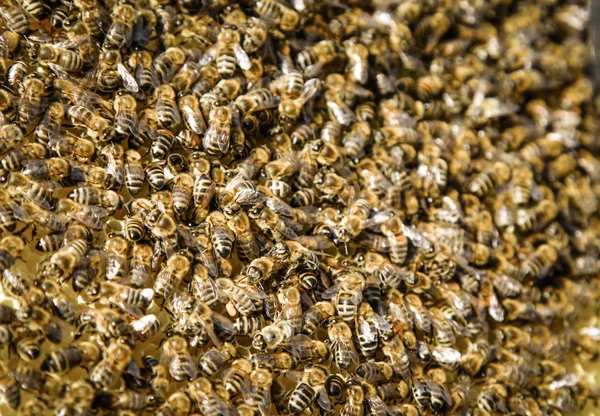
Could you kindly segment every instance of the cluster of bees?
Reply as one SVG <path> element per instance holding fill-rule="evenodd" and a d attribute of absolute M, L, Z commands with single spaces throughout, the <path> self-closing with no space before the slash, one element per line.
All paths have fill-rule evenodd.
<path fill-rule="evenodd" d="M 267 0 L 230 2 L 223 0 L 0 0 L 0 284 L 4 299 L 0 308 L 0 413 L 26 415 L 312 415 L 558 415 L 576 412 L 600 398 L 596 383 L 574 365 L 599 358 L 600 327 L 595 325 L 600 295 L 600 158 L 600 106 L 588 75 L 592 59 L 588 41 L 589 4 L 582 0 L 366 0 Z"/>

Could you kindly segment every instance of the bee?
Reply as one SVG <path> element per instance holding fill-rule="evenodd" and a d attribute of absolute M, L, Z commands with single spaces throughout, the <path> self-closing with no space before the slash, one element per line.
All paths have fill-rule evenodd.
<path fill-rule="evenodd" d="M 143 342 L 147 340 L 153 336 L 157 334 L 161 327 L 160 322 L 156 316 L 152 314 L 141 317 L 135 320 L 130 322 L 131 333 L 133 334 L 134 338 L 139 340 Z"/>
<path fill-rule="evenodd" d="M 0 363 L 0 394 L 7 405 L 11 408 L 16 410 L 19 406 L 21 401 L 21 397 L 18 383 L 15 380 L 11 375 L 5 363 Z"/>
<path fill-rule="evenodd" d="M 256 332 L 261 330 L 264 326 L 264 322 L 261 318 L 254 316 L 246 316 L 242 315 L 235 319 L 233 324 L 238 335 L 252 335 Z"/>
<path fill-rule="evenodd" d="M 82 127 L 87 129 L 87 134 L 93 139 L 98 139 L 102 141 L 106 141 L 111 138 L 109 130 L 110 124 L 109 120 L 103 117 L 99 114 L 81 105 L 74 105 L 67 108 L 67 118 L 73 125 Z"/>
<path fill-rule="evenodd" d="M 259 289 L 250 285 L 243 285 L 239 283 L 235 283 L 227 278 L 218 278 L 216 281 L 217 286 L 223 293 L 233 304 L 238 312 L 243 315 L 248 315 L 252 313 L 256 310 L 256 307 L 252 300 L 263 300 L 267 295 Z"/>
<path fill-rule="evenodd" d="M 320 82 L 318 79 L 314 78 L 309 80 L 305 83 L 301 93 L 297 98 L 285 98 L 281 100 L 278 107 L 279 113 L 279 121 L 285 124 L 291 124 L 299 117 L 301 112 L 305 105 L 319 90 Z M 296 95 L 294 94 L 288 94 L 288 96 L 293 97 Z"/>
<path fill-rule="evenodd" d="M 144 175 L 150 186 L 156 190 L 159 190 L 163 188 L 166 182 L 164 170 L 164 161 L 159 161 L 159 162 L 147 164 L 144 169 Z M 169 131 L 168 134 L 172 134 Z"/>
<path fill-rule="evenodd" d="M 252 219 L 259 229 L 271 236 L 275 241 L 279 241 L 285 238 L 292 239 L 297 238 L 296 232 L 292 227 L 298 229 L 299 224 L 289 219 L 285 222 L 280 216 L 280 215 L 271 209 L 265 206 L 254 206 L 248 213 L 250 219 Z"/>
<path fill-rule="evenodd" d="M 194 380 L 197 375 L 196 367 L 193 359 L 189 352 L 187 341 L 183 338 L 179 336 L 173 336 L 165 341 L 164 345 L 162 347 L 162 356 L 169 364 L 169 371 L 174 380 L 181 381 L 185 379 Z"/>
<path fill-rule="evenodd" d="M 392 326 L 381 316 L 374 312 L 371 306 L 368 303 L 364 302 L 360 304 L 358 313 L 356 317 L 356 332 L 361 352 L 367 358 L 372 358 L 376 351 L 379 337 L 379 331 L 391 330 Z"/>
<path fill-rule="evenodd" d="M 63 281 L 69 278 L 73 272 L 75 267 L 87 253 L 88 249 L 88 242 L 83 239 L 76 239 L 65 244 L 55 253 L 51 256 L 49 261 L 43 268 L 42 275 L 48 278 L 57 278 Z"/>
<path fill-rule="evenodd" d="M 233 231 L 229 229 L 225 216 L 219 211 L 214 211 L 207 217 L 207 222 L 210 223 L 212 229 L 211 238 L 212 245 L 219 256 L 223 258 L 230 258 L 235 238 Z"/>
<path fill-rule="evenodd" d="M 121 197 L 115 192 L 110 190 L 106 190 L 94 187 L 81 187 L 74 190 L 67 195 L 68 198 L 80 204 L 92 205 L 106 209 L 109 213 L 113 213 L 119 209 L 121 205 Z"/>
<path fill-rule="evenodd" d="M 223 100 L 216 100 L 212 106 L 208 119 L 209 121 L 209 127 L 203 139 L 203 146 L 207 153 L 212 155 L 220 153 L 227 153 L 230 146 L 230 139 L 238 119 L 237 107 Z"/>
<path fill-rule="evenodd" d="M 325 343 L 321 341 L 316 341 L 303 334 L 294 336 L 289 342 L 283 344 L 283 349 L 290 352 L 299 363 L 306 362 L 321 362 L 325 360 L 329 357 L 329 349 Z"/>
<path fill-rule="evenodd" d="M 174 291 L 189 272 L 191 268 L 191 255 L 188 251 L 182 250 L 171 255 L 167 260 L 166 266 L 157 274 L 153 289 L 156 295 L 165 299 L 169 298 Z"/>
<path fill-rule="evenodd" d="M 175 392 L 169 396 L 165 402 L 161 406 L 156 409 L 156 414 L 160 416 L 183 415 L 190 414 L 193 405 L 191 401 L 190 396 L 184 392 Z"/>
<path fill-rule="evenodd" d="M 188 94 L 181 97 L 178 101 L 179 111 L 183 116 L 184 122 L 188 129 L 199 135 L 204 135 L 207 128 L 205 120 L 201 110 L 198 99 L 194 95 Z"/>
<path fill-rule="evenodd" d="M 132 92 L 139 92 L 139 87 L 135 78 L 123 63 L 121 53 L 115 49 L 108 49 L 100 54 L 98 67 L 96 73 L 96 80 L 99 90 L 103 92 L 111 92 L 117 90 L 121 84 L 128 90 Z"/>
<path fill-rule="evenodd" d="M 283 373 L 287 371 L 291 370 L 297 366 L 297 362 L 295 358 L 290 354 L 286 352 L 281 352 L 279 353 L 260 353 L 252 355 L 252 365 L 256 368 L 263 366 L 272 368 L 274 372 L 279 373 Z"/>
<path fill-rule="evenodd" d="M 91 158 L 95 155 L 96 150 L 96 146 L 93 141 L 67 134 L 68 135 L 62 135 L 55 139 L 51 139 L 48 144 L 53 151 L 60 157 L 68 157 L 75 161 L 84 162 L 89 162 Z"/>
<path fill-rule="evenodd" d="M 224 24 L 219 32 L 216 45 L 212 48 L 208 50 L 202 58 L 201 62 L 208 63 L 214 59 L 219 75 L 225 79 L 230 78 L 234 75 L 236 64 L 243 70 L 246 71 L 250 69 L 251 63 L 246 51 L 241 47 L 241 37 L 237 27 L 230 24 Z"/>
<path fill-rule="evenodd" d="M 540 246 L 522 263 L 519 277 L 523 280 L 539 279 L 544 277 L 555 263 L 558 257 L 558 254 L 555 248 L 550 245 L 544 244 Z"/>
<path fill-rule="evenodd" d="M 183 49 L 176 47 L 170 47 L 156 57 L 153 63 L 154 70 L 164 85 L 168 83 L 184 64 L 186 60 L 186 56 Z"/>
<path fill-rule="evenodd" d="M 90 380 L 97 386 L 103 388 L 109 387 L 120 377 L 130 361 L 132 353 L 130 348 L 126 345 L 118 342 L 114 342 L 109 345 L 104 357 L 90 372 Z"/>
<path fill-rule="evenodd" d="M 43 145 L 36 143 L 28 143 L 16 149 L 11 150 L 3 156 L 0 162 L 0 166 L 7 171 L 15 171 L 21 169 L 23 161 L 34 159 L 44 159 L 47 153 L 46 149 Z"/>
<path fill-rule="evenodd" d="M 338 317 L 329 318 L 326 324 L 329 340 L 331 344 L 331 349 L 334 355 L 336 363 L 341 371 L 345 371 L 350 366 L 352 362 L 358 363 L 359 361 L 352 340 L 352 332 L 348 324 Z"/>
<path fill-rule="evenodd" d="M 59 199 L 56 205 L 56 212 L 59 214 L 63 214 L 67 217 L 75 220 L 86 226 L 87 226 L 95 230 L 101 230 L 105 227 L 102 219 L 108 215 L 108 212 L 102 208 L 98 207 L 81 204 L 70 199 L 62 198 L 64 199 Z"/>
<path fill-rule="evenodd" d="M 214 390 L 210 381 L 203 377 L 199 377 L 191 383 L 188 386 L 187 392 L 195 403 L 202 414 L 213 416 L 216 416 L 220 414 L 227 414 L 231 415 L 236 413 L 235 412 L 232 405 L 224 401 L 218 393 Z"/>
<path fill-rule="evenodd" d="M 53 64 L 58 66 L 62 70 L 67 72 L 76 73 L 82 69 L 83 65 L 83 60 L 79 52 L 71 50 L 50 44 L 34 44 L 30 53 L 38 59 L 41 63 L 49 65 Z"/>
<path fill-rule="evenodd" d="M 20 237 L 14 236 L 7 236 L 0 240 L 0 271 L 4 272 L 12 267 L 16 260 L 16 259 L 25 248 L 25 242 Z"/>
<path fill-rule="evenodd" d="M 130 149 L 125 151 L 125 173 L 124 182 L 127 189 L 131 195 L 137 195 L 142 190 L 146 174 L 146 173 L 141 164 L 141 155 L 136 150 Z"/>
<path fill-rule="evenodd" d="M 30 179 L 20 172 L 14 172 L 9 175 L 7 184 L 15 188 L 14 190 L 43 209 L 50 210 L 54 207 L 54 201 L 52 197 L 52 190 L 47 188 L 41 184 Z"/>
<path fill-rule="evenodd" d="M 224 372 L 223 377 L 223 384 L 228 393 L 232 396 L 234 396 L 241 392 L 245 381 L 248 380 L 253 369 L 250 361 L 244 358 L 239 358 L 233 361 L 229 369 Z"/>
<path fill-rule="evenodd" d="M 299 22 L 299 16 L 296 11 L 276 1 L 268 0 L 264 1 L 256 2 L 255 8 L 256 12 L 260 18 L 268 22 L 274 23 L 276 25 L 284 32 L 290 32 L 295 29 Z M 259 47 L 254 42 L 253 41 L 253 46 Z"/>
<path fill-rule="evenodd" d="M 258 246 L 253 232 L 251 229 L 251 224 L 247 214 L 243 211 L 239 211 L 227 220 L 227 224 L 235 236 L 236 243 L 236 250 L 239 258 L 243 261 L 251 261 L 257 257 L 258 253 Z"/>
<path fill-rule="evenodd" d="M 109 46 L 118 49 L 124 46 L 128 47 L 131 45 L 136 14 L 135 8 L 127 4 L 119 4 L 114 7 L 112 15 L 112 23 L 106 34 L 105 43 L 105 49 Z"/>
<path fill-rule="evenodd" d="M 149 148 L 152 153 L 152 158 L 160 160 L 164 160 L 175 143 L 175 135 L 170 131 L 166 129 L 160 129 L 156 131 L 156 136 L 152 142 L 152 146 Z"/>
<path fill-rule="evenodd" d="M 224 343 L 223 345 L 208 350 L 198 361 L 197 365 L 199 374 L 202 376 L 210 377 L 212 376 L 230 362 L 237 354 L 236 349 L 231 343 Z"/>
<path fill-rule="evenodd" d="M 297 67 L 306 75 L 310 75 L 318 73 L 322 67 L 335 58 L 336 52 L 335 44 L 331 41 L 324 40 L 302 51 L 297 55 L 296 60 Z"/>
<path fill-rule="evenodd" d="M 90 341 L 83 341 L 76 345 L 72 345 L 53 352 L 47 356 L 42 363 L 41 367 L 42 371 L 53 373 L 64 373 L 74 368 L 83 364 L 88 364 L 97 363 L 102 358 L 101 349 L 97 343 Z"/>
<path fill-rule="evenodd" d="M 75 319 L 75 315 L 76 313 L 74 305 L 62 294 L 57 283 L 44 278 L 44 280 L 38 285 L 42 291 L 43 290 L 46 297 L 51 303 L 62 318 L 71 324 Z"/>
<path fill-rule="evenodd" d="M 176 99 L 176 93 L 172 86 L 168 84 L 163 84 L 155 90 L 154 94 L 155 100 L 155 107 L 157 119 L 161 126 L 167 129 L 173 126 L 179 125 L 181 122 L 181 116 L 178 109 Z"/>
<path fill-rule="evenodd" d="M 303 322 L 302 333 L 308 335 L 312 335 L 326 319 L 335 315 L 336 312 L 335 307 L 330 301 L 322 301 L 318 302 L 309 308 L 303 315 Z"/>
<path fill-rule="evenodd" d="M 365 283 L 364 277 L 357 272 L 355 272 L 343 280 L 343 281 L 329 289 L 322 294 L 322 299 L 335 299 L 334 303 L 338 314 L 345 322 L 352 322 L 355 318 L 358 312 L 358 308 L 362 301 L 362 293 Z"/>
<path fill-rule="evenodd" d="M 253 340 L 252 344 L 254 348 L 262 350 L 268 349 L 273 350 L 283 343 L 289 341 L 294 335 L 295 330 L 291 322 L 284 320 L 277 320 L 272 324 L 265 326 L 258 332 L 253 335 Z"/>
<path fill-rule="evenodd" d="M 36 128 L 35 131 L 36 140 L 40 143 L 45 144 L 57 139 L 58 133 L 65 115 L 65 109 L 63 105 L 56 102 L 51 102 L 48 106 L 41 121 Z"/>
<path fill-rule="evenodd" d="M 331 409 L 331 404 L 325 388 L 325 384 L 328 374 L 327 370 L 323 367 L 315 365 L 306 367 L 300 378 L 299 383 L 292 392 L 288 404 L 288 410 L 293 414 L 299 414 L 309 407 L 316 400 L 319 406 L 326 411 Z"/>
<path fill-rule="evenodd" d="M 99 283 L 92 283 L 88 289 L 86 295 L 91 299 L 105 299 L 119 307 L 125 312 L 137 318 L 142 317 L 144 312 L 151 304 L 154 293 L 152 289 L 137 289 L 111 281 Z"/>

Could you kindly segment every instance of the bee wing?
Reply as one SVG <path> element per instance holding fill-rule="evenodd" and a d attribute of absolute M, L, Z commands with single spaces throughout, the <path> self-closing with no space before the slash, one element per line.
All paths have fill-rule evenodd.
<path fill-rule="evenodd" d="M 383 409 L 387 412 L 384 414 L 392 414 L 388 407 L 382 399 L 376 394 L 374 394 L 366 396 L 366 400 L 369 405 L 371 409 Z"/>
<path fill-rule="evenodd" d="M 243 291 L 246 295 L 252 299 L 257 300 L 261 300 L 266 298 L 268 296 L 263 291 L 253 286 L 244 284 L 238 284 L 238 288 Z"/>
<path fill-rule="evenodd" d="M 323 292 L 321 296 L 323 300 L 324 299 L 328 300 L 330 299 L 334 299 L 335 297 L 338 293 L 340 289 L 339 285 L 334 285 Z"/>
<path fill-rule="evenodd" d="M 309 101 L 319 90 L 320 84 L 320 80 L 316 78 L 312 78 L 305 83 L 301 94 L 298 100 L 303 104 Z"/>
<path fill-rule="evenodd" d="M 307 251 L 312 252 L 318 254 L 324 254 L 315 250 L 326 250 L 332 248 L 333 244 L 331 240 L 325 236 L 321 235 L 316 235 L 312 236 L 300 236 L 294 241 L 305 247 L 308 246 L 312 249 L 306 249 Z"/>
<path fill-rule="evenodd" d="M 362 302 L 363 298 L 363 296 L 362 291 L 360 287 L 356 287 L 353 291 L 350 300 L 353 304 L 358 305 Z"/>
<path fill-rule="evenodd" d="M 131 305 L 127 303 L 121 299 L 117 298 L 118 299 L 110 299 L 120 308 L 126 313 L 132 316 L 137 319 L 139 319 L 144 316 L 143 312 L 139 307 Z"/>
<path fill-rule="evenodd" d="M 207 128 L 206 123 L 203 116 L 201 112 L 195 112 L 190 108 L 186 106 L 182 106 L 184 107 L 180 109 L 184 117 L 184 121 L 190 130 L 199 135 L 204 134 Z"/>
<path fill-rule="evenodd" d="M 70 81 L 74 79 L 60 66 L 51 62 L 46 62 L 47 65 L 56 77 L 62 79 Z"/>
<path fill-rule="evenodd" d="M 79 221 L 93 229 L 102 230 L 102 223 L 98 224 L 99 220 L 109 215 L 108 211 L 105 210 L 99 207 L 91 206 L 86 206 L 85 209 L 76 212 L 71 214 L 71 216 Z"/>
<path fill-rule="evenodd" d="M 393 216 L 393 213 L 392 213 L 388 211 L 383 211 L 377 213 L 370 218 L 365 221 L 364 222 L 362 226 L 363 229 L 375 227 L 376 226 L 387 221 L 387 220 Z"/>
<path fill-rule="evenodd" d="M 392 329 L 392 327 L 390 323 L 382 316 L 375 313 L 371 318 L 375 327 L 380 331 L 384 331 Z"/>
<path fill-rule="evenodd" d="M 115 177 L 118 183 L 122 184 L 124 180 L 124 170 L 122 164 L 117 161 L 113 153 L 107 152 L 105 155 L 107 163 L 106 165 L 106 169 L 108 173 Z"/>
<path fill-rule="evenodd" d="M 461 358 L 461 353 L 453 348 L 447 347 L 436 346 L 431 348 L 431 352 L 434 359 L 438 362 L 443 364 L 447 364 L 451 365 L 459 362 Z"/>
<path fill-rule="evenodd" d="M 403 224 L 402 225 L 402 229 L 407 238 L 410 239 L 413 245 L 418 248 L 422 248 L 428 250 L 432 247 L 431 243 L 423 234 L 416 230 Z"/>
<path fill-rule="evenodd" d="M 203 56 L 200 58 L 199 63 L 202 67 L 209 64 L 215 60 L 218 48 L 218 44 L 215 44 L 205 52 Z"/>
<path fill-rule="evenodd" d="M 242 189 L 236 194 L 235 203 L 242 205 L 256 205 L 262 203 L 266 200 L 266 196 L 262 192 L 252 189 Z"/>
<path fill-rule="evenodd" d="M 372 341 L 377 341 L 378 334 L 375 328 L 362 316 L 357 317 L 358 321 L 358 329 L 359 329 L 358 333 L 362 339 Z"/>
<path fill-rule="evenodd" d="M 505 312 L 492 288 L 492 293 L 489 299 L 489 303 L 488 308 L 489 313 L 492 318 L 498 322 L 503 322 L 505 318 Z"/>
<path fill-rule="evenodd" d="M 143 316 L 142 317 L 131 322 L 130 325 L 133 331 L 140 335 L 145 333 L 155 322 L 158 322 L 158 318 L 153 314 Z"/>
<path fill-rule="evenodd" d="M 212 321 L 215 326 L 223 330 L 224 332 L 236 334 L 237 332 L 234 325 L 233 324 L 230 319 L 229 319 L 225 316 L 216 312 L 212 312 Z"/>
<path fill-rule="evenodd" d="M 280 199 L 275 197 L 269 197 L 266 202 L 267 207 L 276 212 L 287 217 L 292 217 L 294 209 L 286 203 Z"/>
<path fill-rule="evenodd" d="M 210 148 L 213 142 L 217 143 L 218 147 L 221 152 L 226 153 L 229 147 L 230 139 L 230 131 L 227 129 L 218 129 L 213 125 L 211 125 L 203 139 L 203 144 L 204 148 Z"/>
<path fill-rule="evenodd" d="M 324 386 L 320 386 L 318 389 L 317 403 L 322 409 L 327 411 L 332 409 L 332 405 L 326 390 Z"/>
<path fill-rule="evenodd" d="M 338 123 L 344 126 L 348 126 L 356 122 L 356 115 L 345 103 L 338 99 L 339 100 L 331 100 L 327 101 L 327 106 L 330 110 Z"/>
<path fill-rule="evenodd" d="M 237 62 L 237 63 L 242 70 L 249 70 L 251 66 L 251 63 L 249 58 L 247 54 L 241 46 L 242 45 L 236 44 L 233 49 Z"/>
<path fill-rule="evenodd" d="M 303 377 L 303 373 L 301 371 L 291 370 L 285 372 L 285 377 L 292 381 L 297 383 L 301 382 Z"/>

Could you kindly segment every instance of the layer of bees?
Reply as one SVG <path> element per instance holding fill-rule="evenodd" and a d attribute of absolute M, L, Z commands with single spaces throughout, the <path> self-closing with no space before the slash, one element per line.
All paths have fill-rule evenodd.
<path fill-rule="evenodd" d="M 2 415 L 330 415 L 559 415 L 579 412 L 600 398 L 600 390 L 586 368 L 599 356 L 600 328 L 596 323 L 600 293 L 600 158 L 600 107 L 590 77 L 592 58 L 588 32 L 589 5 L 583 0 L 290 0 L 174 0 L 1 0 L 0 5 L 0 272 L 0 394 Z"/>

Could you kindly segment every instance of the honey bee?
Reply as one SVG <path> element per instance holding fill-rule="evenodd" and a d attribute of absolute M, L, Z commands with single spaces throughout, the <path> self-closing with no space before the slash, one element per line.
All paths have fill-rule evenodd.
<path fill-rule="evenodd" d="M 320 362 L 328 358 L 329 354 L 328 347 L 322 341 L 315 341 L 304 335 L 295 335 L 290 341 L 283 344 L 283 348 L 291 353 L 294 358 L 299 362 Z"/>
<path fill-rule="evenodd" d="M 52 189 L 48 189 L 43 185 L 30 179 L 20 172 L 14 172 L 9 175 L 8 181 L 8 185 L 12 186 L 16 192 L 20 194 L 43 209 L 50 210 L 54 207 L 54 202 L 52 196 Z"/>
<path fill-rule="evenodd" d="M 185 124 L 189 130 L 199 135 L 203 135 L 206 131 L 207 127 L 204 117 L 201 111 L 198 99 L 194 95 L 188 94 L 182 97 L 178 100 L 179 110 L 183 117 Z"/>
<path fill-rule="evenodd" d="M 335 44 L 331 41 L 324 40 L 302 51 L 297 55 L 296 60 L 297 67 L 306 75 L 311 76 L 317 74 L 327 64 L 334 59 L 336 52 Z"/>
<path fill-rule="evenodd" d="M 223 377 L 223 384 L 228 393 L 232 396 L 234 396 L 241 392 L 245 381 L 249 379 L 252 371 L 252 363 L 248 360 L 244 358 L 239 358 L 233 361 L 229 369 L 224 372 Z"/>
<path fill-rule="evenodd" d="M 69 199 L 64 198 L 57 201 L 56 212 L 59 214 L 63 214 L 67 217 L 75 220 L 95 230 L 102 230 L 104 227 L 103 218 L 107 216 L 108 212 L 102 208 L 82 204 Z"/>
<path fill-rule="evenodd" d="M 136 83 L 143 91 L 147 91 L 152 87 L 156 88 L 160 86 L 160 82 L 153 66 L 152 56 L 148 50 L 138 50 L 129 55 L 127 62 L 130 68 L 132 68 Z"/>
<path fill-rule="evenodd" d="M 263 300 L 267 295 L 259 289 L 250 285 L 243 285 L 240 283 L 235 283 L 227 278 L 219 278 L 215 280 L 218 287 L 228 299 L 232 302 L 239 313 L 243 315 L 248 315 L 252 313 L 256 310 L 256 307 L 252 300 Z"/>
<path fill-rule="evenodd" d="M 49 65 L 56 65 L 63 71 L 75 73 L 80 71 L 83 66 L 83 59 L 79 53 L 62 47 L 50 44 L 33 44 L 30 54 L 44 64 Z"/>
<path fill-rule="evenodd" d="M 245 212 L 240 211 L 227 220 L 228 226 L 235 235 L 236 243 L 236 249 L 238 256 L 241 260 L 250 261 L 256 258 L 258 254 L 258 246 L 253 232 L 251 228 L 250 220 Z"/>
<path fill-rule="evenodd" d="M 166 182 L 165 174 L 164 169 L 164 160 L 155 163 L 151 163 L 146 165 L 144 169 L 144 174 L 145 178 L 153 189 L 159 190 L 163 188 Z M 170 135 L 170 131 L 166 133 Z M 162 153 L 162 149 L 160 152 Z"/>
<path fill-rule="evenodd" d="M 128 90 L 132 92 L 139 92 L 139 87 L 134 76 L 129 71 L 122 61 L 122 56 L 118 49 L 107 49 L 100 54 L 98 66 L 95 76 L 99 90 L 103 92 L 111 92 L 117 90 L 121 84 Z"/>
<path fill-rule="evenodd" d="M 330 318 L 326 325 L 328 332 L 328 336 L 331 343 L 331 347 L 336 363 L 341 371 L 345 371 L 350 366 L 352 362 L 358 363 L 359 361 L 352 340 L 352 332 L 349 326 L 340 318 Z"/>
<path fill-rule="evenodd" d="M 196 404 L 202 413 L 208 415 L 217 415 L 222 414 L 233 415 L 235 412 L 231 404 L 223 400 L 219 394 L 214 389 L 210 381 L 202 376 L 190 383 L 187 390 L 189 395 Z"/>
<path fill-rule="evenodd" d="M 186 61 L 186 56 L 183 49 L 176 47 L 170 47 L 160 54 L 154 59 L 153 66 L 156 73 L 160 78 L 163 84 L 170 82 L 173 77 Z"/>
<path fill-rule="evenodd" d="M 152 289 L 136 289 L 115 282 L 108 281 L 100 283 L 93 283 L 88 289 L 86 295 L 91 299 L 105 299 L 119 307 L 125 312 L 137 318 L 142 317 L 144 312 L 151 304 L 154 293 Z"/>
<path fill-rule="evenodd" d="M 229 229 L 225 215 L 218 211 L 214 211 L 208 216 L 207 221 L 212 227 L 211 241 L 216 253 L 223 258 L 229 258 L 233 249 L 234 237 L 234 233 Z"/>
<path fill-rule="evenodd" d="M 135 20 L 136 12 L 134 8 L 127 4 L 119 4 L 114 7 L 112 15 L 113 20 L 111 25 L 106 34 L 105 44 L 118 49 L 124 46 L 128 47 L 131 45 Z"/>
<path fill-rule="evenodd" d="M 67 108 L 67 118 L 73 125 L 82 127 L 87 129 L 87 134 L 93 139 L 98 139 L 102 141 L 106 141 L 110 139 L 110 134 L 109 130 L 110 124 L 109 120 L 103 117 L 98 113 L 80 105 L 74 105 Z"/>
<path fill-rule="evenodd" d="M 186 212 L 190 207 L 192 203 L 192 195 L 194 184 L 194 179 L 191 174 L 183 173 L 179 173 L 173 180 L 173 185 L 172 189 L 173 197 L 173 204 L 175 212 L 180 215 Z"/>
<path fill-rule="evenodd" d="M 75 346 L 68 346 L 63 349 L 57 350 L 48 355 L 46 359 L 42 363 L 41 367 L 42 371 L 46 371 L 52 373 L 64 373 L 77 366 L 84 364 L 97 363 L 101 357 L 101 351 L 99 346 L 94 342 L 88 341 L 84 341 Z"/>
<path fill-rule="evenodd" d="M 36 141 L 44 144 L 56 139 L 61 125 L 65 115 L 65 109 L 63 105 L 56 102 L 51 102 L 48 106 L 42 119 L 35 130 Z"/>
<path fill-rule="evenodd" d="M 8 369 L 3 362 L 0 366 L 0 394 L 7 405 L 11 408 L 16 410 L 19 406 L 21 401 L 21 396 L 19 386 L 15 380 L 11 375 Z"/>
<path fill-rule="evenodd" d="M 224 24 L 218 36 L 216 45 L 208 50 L 202 58 L 200 63 L 207 63 L 214 60 L 219 74 L 222 78 L 230 78 L 234 75 L 236 64 L 243 70 L 250 70 L 251 62 L 246 52 L 241 45 L 241 37 L 237 27 L 230 24 Z"/>
<path fill-rule="evenodd" d="M 296 11 L 276 1 L 267 0 L 265 1 L 256 2 L 255 9 L 260 18 L 268 22 L 273 23 L 279 27 L 283 32 L 290 32 L 295 29 L 299 22 L 299 16 Z"/>
<path fill-rule="evenodd" d="M 120 208 L 122 202 L 120 196 L 115 192 L 110 190 L 106 190 L 94 187 L 80 187 L 68 194 L 67 197 L 78 203 L 88 205 L 92 205 L 106 209 L 109 213 L 113 213 Z"/>
<path fill-rule="evenodd" d="M 0 271 L 4 272 L 12 267 L 16 260 L 16 259 L 24 249 L 25 245 L 24 241 L 20 237 L 14 236 L 7 236 L 0 240 Z"/>
<path fill-rule="evenodd" d="M 361 352 L 367 358 L 372 358 L 376 351 L 379 337 L 379 331 L 383 331 L 392 329 L 392 326 L 381 316 L 374 312 L 371 306 L 368 303 L 364 302 L 360 304 L 358 314 L 356 317 L 356 332 Z"/>
<path fill-rule="evenodd" d="M 288 404 L 288 410 L 293 414 L 299 414 L 309 407 L 316 400 L 318 404 L 322 409 L 327 410 L 331 409 L 331 404 L 325 388 L 325 384 L 328 374 L 325 368 L 315 365 L 306 368 L 302 374 L 298 384 L 291 394 Z"/>
<path fill-rule="evenodd" d="M 389 362 L 369 360 L 359 365 L 356 370 L 356 374 L 361 378 L 367 382 L 374 384 L 391 379 L 394 375 L 394 371 L 392 367 Z"/>
<path fill-rule="evenodd" d="M 131 350 L 127 345 L 117 342 L 113 342 L 108 348 L 104 357 L 90 372 L 90 380 L 99 387 L 105 388 L 110 386 L 121 376 L 131 359 Z"/>
<path fill-rule="evenodd" d="M 552 246 L 545 244 L 540 246 L 525 260 L 521 266 L 521 269 L 519 277 L 523 280 L 538 279 L 543 278 L 549 271 L 556 261 L 558 256 L 556 249 Z"/>
<path fill-rule="evenodd" d="M 171 255 L 167 260 L 165 268 L 157 274 L 153 289 L 156 295 L 157 296 L 167 300 L 183 279 L 189 272 L 191 268 L 191 254 L 187 251 L 181 251 Z"/>
<path fill-rule="evenodd" d="M 157 334 L 160 329 L 160 322 L 156 316 L 152 314 L 141 317 L 135 320 L 130 322 L 131 331 L 134 337 L 139 340 L 143 342 Z"/>
<path fill-rule="evenodd" d="M 212 154 L 225 153 L 229 150 L 232 131 L 234 130 L 238 120 L 237 107 L 223 100 L 218 100 L 213 103 L 208 119 L 209 121 L 209 127 L 203 139 L 203 145 L 207 153 Z"/>
<path fill-rule="evenodd" d="M 174 380 L 181 381 L 185 379 L 194 380 L 197 375 L 196 367 L 193 359 L 188 349 L 188 345 L 186 340 L 179 336 L 173 336 L 165 341 L 164 345 L 162 347 L 162 353 L 161 360 L 164 358 L 169 364 L 169 371 Z"/>

